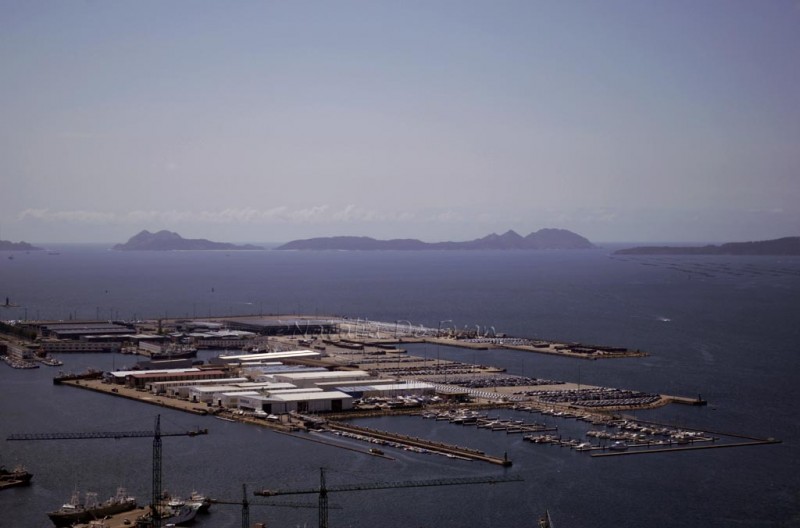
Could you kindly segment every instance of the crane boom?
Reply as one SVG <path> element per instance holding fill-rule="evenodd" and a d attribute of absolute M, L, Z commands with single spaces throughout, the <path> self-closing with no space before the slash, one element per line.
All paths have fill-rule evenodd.
<path fill-rule="evenodd" d="M 160 429 L 160 415 L 156 415 L 154 431 L 141 431 L 91 432 L 51 433 L 14 434 L 7 437 L 7 441 L 63 440 L 117 439 L 130 438 L 153 438 L 152 498 L 151 503 L 152 527 L 161 528 L 161 516 L 158 506 L 161 496 L 162 448 L 161 437 L 190 436 L 190 437 L 208 434 L 208 430 L 198 428 L 194 430 L 183 432 L 173 432 L 163 433 Z"/>
<path fill-rule="evenodd" d="M 318 504 L 312 503 L 278 502 L 251 502 L 247 501 L 248 506 L 253 506 L 299 508 L 310 508 L 314 509 L 318 508 Z M 228 500 L 211 498 L 210 500 L 211 504 L 226 505 L 243 505 L 243 500 Z M 341 509 L 341 506 L 331 506 L 331 508 L 337 509 Z"/>
<path fill-rule="evenodd" d="M 128 431 L 106 432 L 45 433 L 13 434 L 8 436 L 6 440 L 11 441 L 53 440 L 75 440 L 98 439 L 117 439 L 130 438 L 155 437 L 154 431 Z M 198 429 L 190 431 L 180 432 L 159 433 L 161 437 L 185 436 L 195 436 L 208 434 L 208 429 Z"/>
<path fill-rule="evenodd" d="M 521 477 L 516 476 L 506 477 L 471 477 L 445 478 L 425 480 L 414 480 L 343 485 L 327 487 L 324 468 L 320 468 L 320 487 L 312 488 L 290 489 L 278 489 L 274 490 L 264 489 L 253 492 L 258 496 L 269 496 L 319 493 L 319 528 L 328 528 L 328 501 L 327 496 L 328 492 L 360 491 L 397 488 L 479 484 L 488 484 L 523 481 Z"/>
<path fill-rule="evenodd" d="M 523 481 L 521 477 L 465 477 L 422 480 L 413 480 L 393 482 L 384 482 L 330 486 L 324 488 L 328 492 L 360 491 L 412 487 L 420 487 L 454 485 L 488 484 Z M 270 496 L 319 493 L 321 488 L 286 489 L 265 489 L 254 491 L 254 495 L 261 496 Z"/>

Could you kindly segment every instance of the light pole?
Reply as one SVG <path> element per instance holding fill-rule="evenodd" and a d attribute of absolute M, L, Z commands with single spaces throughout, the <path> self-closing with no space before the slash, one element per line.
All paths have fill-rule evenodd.
<path fill-rule="evenodd" d="M 438 322 L 437 331 L 437 336 L 436 334 L 437 340 L 437 360 L 435 373 L 438 375 L 440 366 L 440 345 L 438 341 L 440 337 L 442 323 L 451 322 L 453 320 L 442 320 Z"/>
<path fill-rule="evenodd" d="M 399 328 L 399 323 L 401 322 L 405 324 L 403 325 L 407 324 L 409 329 L 412 327 L 411 322 L 407 320 L 396 320 L 395 323 L 395 336 L 396 340 L 398 338 Z M 405 329 L 403 333 L 406 333 Z"/>

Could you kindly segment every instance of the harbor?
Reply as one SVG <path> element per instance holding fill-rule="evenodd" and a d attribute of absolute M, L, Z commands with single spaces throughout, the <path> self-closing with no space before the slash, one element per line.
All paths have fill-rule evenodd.
<path fill-rule="evenodd" d="M 214 285 L 217 310 L 182 308 L 163 295 L 146 307 L 122 303 L 119 298 L 137 299 L 137 291 L 124 290 L 109 276 L 89 306 L 64 307 L 62 324 L 69 322 L 66 309 L 94 317 L 98 304 L 104 324 L 91 339 L 47 336 L 48 347 L 75 347 L 75 351 L 51 352 L 64 366 L 16 370 L 0 363 L 4 438 L 15 433 L 80 432 L 147 429 L 158 412 L 175 431 L 209 430 L 208 436 L 163 439 L 164 488 L 185 496 L 195 488 L 221 500 L 241 502 L 242 483 L 252 490 L 277 487 L 314 487 L 318 467 L 329 467 L 332 484 L 376 480 L 413 480 L 431 476 L 459 477 L 483 473 L 519 472 L 526 480 L 517 491 L 435 489 L 417 494 L 376 491 L 362 497 L 331 497 L 344 509 L 331 511 L 332 526 L 407 525 L 530 527 L 547 508 L 559 526 L 628 526 L 624 519 L 666 527 L 646 504 L 672 511 L 670 496 L 679 497 L 705 526 L 723 526 L 705 510 L 762 495 L 790 457 L 791 426 L 775 418 L 759 387 L 766 372 L 761 356 L 745 344 L 757 341 L 759 350 L 779 350 L 782 343 L 763 333 L 755 341 L 713 332 L 714 327 L 683 304 L 637 300 L 620 311 L 581 313 L 560 314 L 564 307 L 591 309 L 598 282 L 578 281 L 589 296 L 538 297 L 537 303 L 510 302 L 503 291 L 481 291 L 484 307 L 442 301 L 433 315 L 418 316 L 425 305 L 413 304 L 413 313 L 401 313 L 404 298 L 376 299 L 397 311 L 370 309 L 386 318 L 380 340 L 355 328 L 365 326 L 351 315 L 352 332 L 340 334 L 314 325 L 332 320 L 318 314 L 337 305 L 313 286 L 307 295 L 319 297 L 321 310 L 304 318 L 283 314 L 272 318 L 276 335 L 257 334 L 248 339 L 225 333 L 254 330 L 226 327 L 230 312 L 226 287 L 218 278 L 204 276 L 200 282 L 158 286 L 173 297 Z M 6 442 L 2 462 L 9 468 L 22 463 L 34 476 L 31 484 L 0 491 L 0 507 L 16 525 L 43 528 L 51 524 L 45 515 L 68 499 L 73 489 L 96 491 L 105 499 L 121 484 L 146 507 L 149 502 L 152 459 L 149 440 L 114 439 L 46 444 Z M 437 320 L 444 318 L 502 323 L 508 345 L 513 336 L 562 337 L 564 342 L 599 343 L 648 351 L 649 356 L 587 361 L 560 355 L 525 352 L 478 342 L 473 349 L 436 342 Z M 616 440 L 586 436 L 589 431 L 641 434 L 592 423 L 585 415 L 658 422 L 680 430 L 698 430 L 717 441 L 646 447 L 624 440 L 627 450 L 608 449 Z M 424 451 L 363 435 L 351 436 L 324 429 L 322 420 L 479 451 L 501 460 L 507 452 L 511 467 Z M 164 345 L 187 338 L 198 354 L 135 370 L 152 358 L 104 343 L 125 334 L 142 335 L 141 341 Z M 316 525 L 317 510 L 251 506 L 251 519 L 287 526 Z M 241 525 L 240 506 L 218 504 L 195 525 L 228 528 Z M 394 336 L 395 319 L 426 319 L 429 337 Z M 686 450 L 682 448 L 748 443 L 723 432 L 767 440 L 773 436 L 785 443 Z M 32 313 L 54 313 L 19 290 L 10 294 Z M 126 270 L 127 260 L 104 261 L 105 253 L 96 252 L 100 270 Z M 177 254 L 151 257 L 160 270 L 173 258 L 194 262 L 200 257 Z M 467 411 L 483 415 L 493 427 L 473 426 Z M 535 443 L 524 437 L 552 435 L 560 444 Z M 537 424 L 553 430 L 517 432 L 516 426 Z M 791 395 L 791 388 L 775 382 L 770 392 Z M 412 502 L 418 515 L 407 517 L 400 505 Z M 651 455 L 591 456 L 652 450 Z M 24 322 L 22 310 L 9 308 L 8 316 Z M 227 265 L 237 257 L 203 256 Z M 694 499 L 691 490 L 703 483 L 702 501 Z M 126 317 L 121 320 L 107 308 L 113 302 Z M 250 356 L 219 364 L 219 356 Z M 577 450 L 583 442 L 607 449 Z M 777 511 L 786 511 L 779 496 L 772 499 Z M 270 361 L 258 355 L 279 353 L 284 357 Z M 602 259 L 592 259 L 592 269 L 604 269 Z M 161 314 L 146 320 L 129 314 Z M 357 270 L 359 260 L 342 255 Z M 280 305 L 294 307 L 286 293 Z M 331 408 L 334 400 L 342 401 L 342 411 Z M 473 298 L 474 285 L 460 291 Z M 386 259 L 381 269 L 391 269 L 393 259 Z M 292 259 L 306 260 L 303 254 L 286 254 Z M 104 332 L 121 325 L 120 334 Z M 59 261 L 74 257 L 63 251 Z M 361 475 L 336 474 L 341 469 Z M 252 365 L 262 361 L 284 365 Z M 670 439 L 655 435 L 650 442 Z"/>
<path fill-rule="evenodd" d="M 518 434 L 528 443 L 564 446 L 580 451 L 602 451 L 604 455 L 647 452 L 658 453 L 685 451 L 688 444 L 712 443 L 712 447 L 767 444 L 779 441 L 748 437 L 746 444 L 727 441 L 738 434 L 711 435 L 668 428 L 653 429 L 621 418 L 621 413 L 662 407 L 669 404 L 706 405 L 703 399 L 683 397 L 508 374 L 504 369 L 482 364 L 415 356 L 398 345 L 412 346 L 419 342 L 452 347 L 463 345 L 466 350 L 482 350 L 488 341 L 441 338 L 441 329 L 413 329 L 414 336 L 404 335 L 390 324 L 297 316 L 289 319 L 265 318 L 206 318 L 202 320 L 158 320 L 137 323 L 135 338 L 110 348 L 122 352 L 140 341 L 147 370 L 60 375 L 53 378 L 55 383 L 197 415 L 264 428 L 299 438 L 311 433 L 323 433 L 381 446 L 361 450 L 317 438 L 311 440 L 392 460 L 385 447 L 422 454 L 438 454 L 460 460 L 510 466 L 514 463 L 503 453 L 486 453 L 482 450 L 360 426 L 353 422 L 365 417 L 411 415 L 511 435 Z M 193 357 L 161 357 L 163 350 L 207 348 L 208 343 L 225 339 L 229 345 L 241 347 L 241 352 L 226 351 L 206 363 Z M 562 436 L 557 421 L 575 419 L 597 426 L 624 428 L 618 433 L 589 429 L 584 432 L 585 438 Z M 550 421 L 528 421 L 514 417 L 501 418 L 481 409 L 536 413 Z M 95 323 L 81 323 L 75 330 L 90 331 L 110 327 Z M 58 328 L 60 332 L 73 333 L 68 324 L 44 325 L 40 328 Z M 513 339 L 509 346 L 526 346 Z"/>

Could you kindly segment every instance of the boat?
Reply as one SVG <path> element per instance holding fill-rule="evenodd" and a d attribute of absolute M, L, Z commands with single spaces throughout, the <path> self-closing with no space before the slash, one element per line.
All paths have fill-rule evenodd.
<path fill-rule="evenodd" d="M 611 450 L 620 451 L 624 451 L 628 449 L 628 445 L 623 441 L 616 441 L 610 445 L 609 448 Z"/>
<path fill-rule="evenodd" d="M 176 508 L 166 507 L 161 515 L 160 521 L 162 526 L 181 526 L 190 524 L 194 521 L 199 509 L 196 505 L 188 504 L 188 503 Z"/>
<path fill-rule="evenodd" d="M 35 359 L 41 363 L 48 366 L 63 366 L 63 361 L 56 359 L 51 356 L 47 355 L 41 357 L 37 356 Z"/>
<path fill-rule="evenodd" d="M 165 493 L 165 498 L 167 510 L 173 512 L 178 510 L 184 506 L 190 506 L 196 508 L 199 513 L 204 513 L 209 510 L 211 503 L 211 499 L 196 491 L 193 491 L 186 500 L 185 499 Z"/>
<path fill-rule="evenodd" d="M 27 485 L 30 483 L 33 475 L 27 471 L 21 466 L 16 466 L 13 470 L 9 470 L 2 466 L 0 466 L 0 489 L 5 489 L 11 487 Z"/>
<path fill-rule="evenodd" d="M 171 345 L 161 352 L 157 353 L 151 353 L 149 358 L 153 361 L 195 358 L 197 355 L 197 348 L 190 346 L 185 346 Z"/>
<path fill-rule="evenodd" d="M 546 510 L 544 516 L 539 519 L 539 528 L 555 528 L 548 510 Z"/>
<path fill-rule="evenodd" d="M 77 491 L 73 493 L 70 501 L 57 510 L 46 513 L 56 527 L 67 527 L 77 523 L 86 523 L 95 519 L 101 519 L 107 516 L 125 512 L 136 508 L 136 499 L 129 496 L 124 488 L 118 488 L 116 495 L 101 503 L 97 503 L 97 494 L 92 492 L 86 492 L 84 502 L 80 502 L 80 495 Z"/>
<path fill-rule="evenodd" d="M 205 513 L 209 510 L 211 503 L 211 499 L 208 497 L 195 491 L 193 491 L 185 503 L 191 506 L 197 506 L 198 513 Z"/>

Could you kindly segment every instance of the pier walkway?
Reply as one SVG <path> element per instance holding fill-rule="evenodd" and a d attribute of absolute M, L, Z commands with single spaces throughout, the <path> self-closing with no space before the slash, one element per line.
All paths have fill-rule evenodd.
<path fill-rule="evenodd" d="M 484 452 L 455 445 L 432 441 L 410 436 L 367 428 L 339 422 L 327 422 L 327 428 L 336 431 L 343 431 L 355 434 L 367 436 L 381 441 L 398 443 L 418 448 L 441 453 L 453 457 L 486 462 L 507 467 L 511 466 L 512 462 L 505 456 L 501 458 L 485 454 Z"/>

